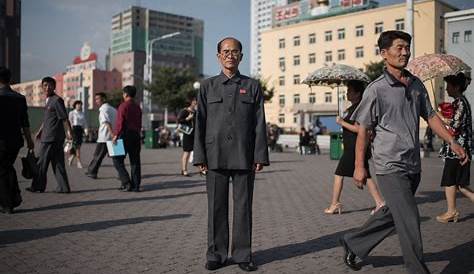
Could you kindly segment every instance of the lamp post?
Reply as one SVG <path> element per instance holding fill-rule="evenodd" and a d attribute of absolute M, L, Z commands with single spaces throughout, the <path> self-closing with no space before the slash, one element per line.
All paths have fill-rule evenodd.
<path fill-rule="evenodd" d="M 173 37 L 182 33 L 180 32 L 175 32 L 173 33 L 169 33 L 148 41 L 147 44 L 147 50 L 146 61 L 144 71 L 144 83 L 145 81 L 143 96 L 143 113 L 144 111 L 143 120 L 143 124 L 146 130 L 151 128 L 151 119 L 150 115 L 152 111 L 151 92 L 147 89 L 147 85 L 151 85 L 152 81 L 152 77 L 153 45 L 155 42 Z M 165 116 L 167 116 L 167 108 L 165 108 Z M 167 117 L 165 117 L 165 123 L 167 123 Z"/>

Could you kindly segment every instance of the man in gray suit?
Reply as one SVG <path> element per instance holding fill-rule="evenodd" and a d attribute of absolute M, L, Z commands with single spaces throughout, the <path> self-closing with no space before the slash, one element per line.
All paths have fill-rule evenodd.
<path fill-rule="evenodd" d="M 217 46 L 217 56 L 223 71 L 218 75 L 205 80 L 201 85 L 198 97 L 198 106 L 196 117 L 194 152 L 194 165 L 199 166 L 202 172 L 207 171 L 208 217 L 208 244 L 206 269 L 214 270 L 225 266 L 228 257 L 229 237 L 228 208 L 229 179 L 232 178 L 234 212 L 231 255 L 233 262 L 238 263 L 240 268 L 245 271 L 256 271 L 257 267 L 251 257 L 252 213 L 252 205 L 255 171 L 261 171 L 264 165 L 269 165 L 263 95 L 258 81 L 240 74 L 238 70 L 238 66 L 243 56 L 241 43 L 234 38 L 228 37 L 220 41 Z"/>
<path fill-rule="evenodd" d="M 421 170 L 419 132 L 420 117 L 426 120 L 431 129 L 452 146 L 452 150 L 462 159 L 462 164 L 466 163 L 468 159 L 463 149 L 448 132 L 432 107 L 427 92 L 421 80 L 404 70 L 410 57 L 411 36 L 405 32 L 397 31 L 386 31 L 381 34 L 378 40 L 378 45 L 385 64 L 384 72 L 380 77 L 369 84 L 358 107 L 354 112 L 353 117 L 360 124 L 356 144 L 356 156 L 354 178 L 358 187 L 362 188 L 366 181 L 367 173 L 364 162 L 368 138 L 367 130 L 371 128 L 375 133 L 372 152 L 378 184 L 387 204 L 380 209 L 361 227 L 352 232 L 345 235 L 341 240 L 345 252 L 344 263 L 353 270 L 359 270 L 360 266 L 355 261 L 356 257 L 363 259 L 384 239 L 396 230 L 407 270 L 411 274 L 430 273 L 423 260 L 423 249 L 420 228 L 419 214 L 414 195 L 419 184 Z"/>

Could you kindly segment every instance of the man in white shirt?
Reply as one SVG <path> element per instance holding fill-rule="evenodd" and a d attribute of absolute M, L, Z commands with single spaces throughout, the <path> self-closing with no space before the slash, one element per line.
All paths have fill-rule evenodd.
<path fill-rule="evenodd" d="M 106 102 L 106 94 L 101 92 L 94 95 L 94 100 L 97 106 L 99 106 L 99 127 L 97 143 L 93 158 L 88 167 L 86 174 L 89 178 L 97 179 L 97 175 L 98 171 L 103 159 L 106 155 L 107 151 L 106 141 L 111 141 L 113 136 L 113 128 L 115 124 L 116 116 L 116 109 Z"/>

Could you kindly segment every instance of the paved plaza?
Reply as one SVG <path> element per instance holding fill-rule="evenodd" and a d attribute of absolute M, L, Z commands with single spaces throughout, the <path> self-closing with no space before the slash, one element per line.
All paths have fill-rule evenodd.
<path fill-rule="evenodd" d="M 203 273 L 209 272 L 204 269 L 206 244 L 207 201 L 204 178 L 195 173 L 189 178 L 179 176 L 180 148 L 142 150 L 142 193 L 126 193 L 118 191 L 119 182 L 111 160 L 107 157 L 96 181 L 83 175 L 84 170 L 67 167 L 73 194 L 53 194 L 56 183 L 51 172 L 46 194 L 24 192 L 30 181 L 19 177 L 24 202 L 13 215 L 0 215 L 0 273 Z M 255 261 L 259 266 L 259 273 L 351 273 L 342 262 L 342 251 L 337 240 L 342 234 L 365 222 L 373 205 L 368 193 L 357 189 L 348 179 L 342 195 L 343 215 L 326 216 L 322 210 L 328 205 L 332 189 L 333 172 L 338 162 L 329 160 L 328 154 L 303 156 L 289 152 L 271 154 L 271 166 L 256 176 L 254 197 L 253 248 Z M 474 273 L 474 205 L 460 195 L 457 203 L 462 217 L 458 223 L 441 224 L 435 221 L 435 216 L 445 211 L 444 193 L 439 185 L 443 161 L 433 156 L 423 160 L 423 177 L 417 196 L 420 212 L 426 262 L 432 273 Z M 371 254 L 360 273 L 405 273 L 397 236 L 393 235 L 380 244 Z M 91 159 L 94 144 L 86 144 L 83 149 L 84 164 Z M 230 265 L 214 273 L 243 273 L 236 265 Z M 19 161 L 15 164 L 19 170 Z"/>

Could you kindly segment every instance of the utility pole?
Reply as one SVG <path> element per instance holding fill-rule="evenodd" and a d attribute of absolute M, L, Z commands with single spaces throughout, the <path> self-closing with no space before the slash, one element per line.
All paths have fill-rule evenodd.
<path fill-rule="evenodd" d="M 407 33 L 408 33 L 412 36 L 411 47 L 410 49 L 412 58 L 416 57 L 415 56 L 415 51 L 414 22 L 414 0 L 406 0 L 406 23 L 407 29 L 406 27 Z"/>

